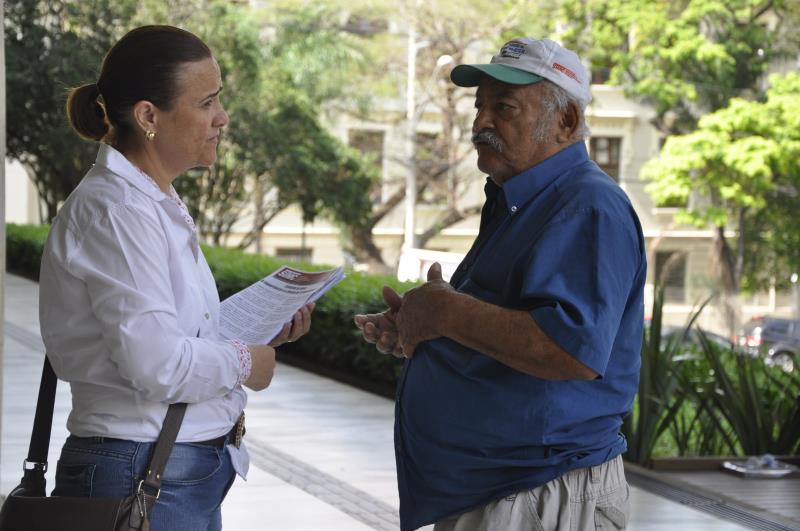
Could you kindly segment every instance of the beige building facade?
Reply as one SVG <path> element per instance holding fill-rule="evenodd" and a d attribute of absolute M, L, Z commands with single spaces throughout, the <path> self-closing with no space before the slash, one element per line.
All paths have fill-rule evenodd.
<path fill-rule="evenodd" d="M 673 216 L 678 209 L 656 207 L 646 190 L 647 183 L 640 178 L 641 168 L 647 160 L 658 155 L 661 139 L 657 130 L 650 123 L 652 110 L 625 98 L 621 88 L 607 85 L 593 85 L 593 100 L 587 111 L 587 121 L 592 133 L 587 142 L 591 157 L 616 180 L 630 198 L 640 218 L 648 247 L 649 262 L 646 308 L 650 308 L 655 280 L 659 274 L 666 289 L 665 321 L 676 326 L 684 323 L 694 307 L 714 291 L 714 279 L 710 270 L 712 231 L 674 225 Z M 299 209 L 291 206 L 274 218 L 263 231 L 260 252 L 290 260 L 296 259 L 327 264 L 344 264 L 357 269 L 362 266 L 344 251 L 338 228 L 328 220 L 318 219 L 312 224 L 303 224 Z M 367 145 L 369 150 L 380 162 L 383 179 L 380 194 L 386 198 L 396 186 L 402 186 L 407 167 L 403 162 L 406 134 L 405 122 L 395 118 L 402 115 L 402 104 L 388 102 L 380 120 L 368 121 L 341 116 L 330 124 L 331 129 L 342 141 L 361 146 Z M 7 160 L 5 205 L 7 222 L 38 223 L 40 213 L 37 196 L 22 167 Z M 427 249 L 450 254 L 432 255 L 446 262 L 454 262 L 468 250 L 477 233 L 479 217 L 474 216 L 445 229 L 426 244 Z M 373 234 L 385 262 L 394 269 L 400 263 L 404 234 L 404 208 L 402 202 L 376 226 Z M 742 321 L 758 315 L 777 315 L 790 316 L 797 311 L 793 306 L 792 294 L 772 291 L 760 293 L 743 301 Z M 460 201 L 464 206 L 481 204 L 483 196 L 482 188 L 485 177 L 476 169 L 476 159 L 472 154 L 457 169 L 471 184 Z M 726 334 L 720 306 L 712 302 L 699 319 L 700 326 Z M 419 234 L 432 223 L 441 207 L 429 202 L 416 205 L 416 230 Z M 417 132 L 435 136 L 438 125 L 435 115 L 422 114 Z M 412 273 L 400 276 L 418 276 L 432 260 L 423 253 L 409 258 Z M 234 242 L 249 226 L 251 221 L 246 215 L 229 241 Z M 668 260 L 675 254 L 667 275 L 662 274 Z"/>
<path fill-rule="evenodd" d="M 593 85 L 593 101 L 587 111 L 587 121 L 592 135 L 586 142 L 592 158 L 617 181 L 630 198 L 640 218 L 648 248 L 649 266 L 645 308 L 650 308 L 657 275 L 666 287 L 665 321 L 669 324 L 682 325 L 696 306 L 714 291 L 715 283 L 711 269 L 712 231 L 675 225 L 672 218 L 678 209 L 656 207 L 646 190 L 646 183 L 640 176 L 642 166 L 650 159 L 658 155 L 661 143 L 659 132 L 649 123 L 654 113 L 650 109 L 626 98 L 621 88 L 608 85 Z M 343 251 L 338 229 L 324 219 L 303 227 L 298 209 L 290 208 L 266 227 L 262 241 L 262 253 L 287 257 L 299 257 L 319 263 L 340 264 L 345 263 L 358 268 Z M 368 122 L 342 118 L 330 126 L 342 141 L 353 143 L 353 138 L 371 137 L 370 152 L 378 155 L 384 179 L 383 194 L 387 197 L 393 186 L 401 186 L 406 167 L 402 164 L 406 134 L 403 121 Z M 474 216 L 444 230 L 428 242 L 426 249 L 451 254 L 435 255 L 449 261 L 466 253 L 477 233 L 479 217 Z M 401 203 L 378 224 L 374 231 L 375 240 L 386 263 L 395 268 L 400 264 L 403 245 L 404 210 Z M 761 315 L 791 316 L 795 310 L 791 294 L 773 291 L 760 293 L 743 301 L 742 320 Z M 485 177 L 476 168 L 475 156 L 464 161 L 459 169 L 474 183 L 463 199 L 463 205 L 480 204 L 483 195 L 482 188 Z M 697 321 L 702 327 L 726 334 L 722 312 L 718 304 L 711 302 Z M 418 204 L 416 210 L 416 233 L 420 233 L 429 226 L 441 208 L 430 204 Z M 410 274 L 400 274 L 406 277 L 420 275 L 431 261 L 424 252 L 415 254 Z M 423 116 L 418 129 L 421 133 L 436 134 L 436 117 Z"/>

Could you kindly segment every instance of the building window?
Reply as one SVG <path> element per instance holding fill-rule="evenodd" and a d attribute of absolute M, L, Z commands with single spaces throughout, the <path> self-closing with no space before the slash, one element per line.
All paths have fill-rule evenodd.
<path fill-rule="evenodd" d="M 601 53 L 590 57 L 590 67 L 591 83 L 600 85 L 608 83 L 610 80 L 612 70 L 616 65 L 612 57 L 605 53 Z M 630 50 L 631 33 L 619 33 L 616 35 L 606 35 L 606 38 L 611 38 L 610 45 L 607 49 L 610 50 L 614 49 L 626 52 Z"/>
<path fill-rule="evenodd" d="M 350 129 L 348 132 L 348 144 L 369 158 L 377 165 L 381 167 L 383 158 L 384 131 L 380 130 Z"/>
<path fill-rule="evenodd" d="M 592 65 L 591 70 L 591 84 L 598 84 L 600 85 L 605 84 L 609 81 L 611 69 L 606 66 L 602 66 Z"/>
<path fill-rule="evenodd" d="M 348 145 L 359 151 L 378 168 L 379 174 L 382 175 L 384 136 L 383 130 L 349 129 L 348 134 Z M 372 188 L 370 194 L 373 204 L 381 202 L 381 182 L 376 182 Z"/>
<path fill-rule="evenodd" d="M 275 249 L 275 257 L 285 261 L 302 262 L 310 262 L 312 258 L 312 253 L 313 249 L 309 248 L 291 247 L 279 247 Z"/>
<path fill-rule="evenodd" d="M 617 137 L 590 137 L 590 158 L 594 160 L 600 168 L 617 182 L 619 182 L 620 170 L 621 138 Z"/>
<path fill-rule="evenodd" d="M 421 203 L 430 204 L 441 204 L 447 202 L 448 192 L 447 172 L 443 170 L 443 164 L 446 164 L 446 156 L 442 151 L 439 135 L 433 133 L 417 132 L 416 157 L 418 182 L 428 182 L 427 188 L 420 198 Z"/>
<path fill-rule="evenodd" d="M 686 198 L 678 197 L 667 197 L 669 198 L 664 198 L 656 202 L 656 208 L 685 208 L 688 206 L 688 202 Z"/>
<path fill-rule="evenodd" d="M 656 285 L 664 288 L 664 297 L 665 301 L 679 302 L 685 302 L 686 290 L 687 253 L 680 251 L 657 251 L 655 257 L 655 281 Z"/>

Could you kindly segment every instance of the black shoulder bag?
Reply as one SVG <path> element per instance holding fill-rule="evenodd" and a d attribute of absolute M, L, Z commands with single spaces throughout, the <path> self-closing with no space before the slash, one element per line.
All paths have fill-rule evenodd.
<path fill-rule="evenodd" d="M 136 492 L 122 498 L 47 497 L 45 476 L 54 405 L 57 380 L 49 360 L 45 358 L 33 429 L 28 456 L 23 465 L 24 474 L 20 484 L 11 491 L 0 510 L 0 531 L 149 531 L 149 518 L 151 510 L 160 493 L 161 479 L 184 416 L 186 408 L 186 403 L 170 405 L 150 461 L 146 478 L 140 481 Z"/>

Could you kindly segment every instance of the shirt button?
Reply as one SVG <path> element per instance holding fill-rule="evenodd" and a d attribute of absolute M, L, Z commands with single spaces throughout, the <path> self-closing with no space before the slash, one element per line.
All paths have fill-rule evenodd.
<path fill-rule="evenodd" d="M 517 210 L 517 206 L 515 205 L 510 207 L 512 208 L 510 209 L 512 213 L 515 213 Z"/>
<path fill-rule="evenodd" d="M 205 313 L 204 316 L 204 317 L 206 320 L 210 319 L 210 317 L 209 313 Z"/>

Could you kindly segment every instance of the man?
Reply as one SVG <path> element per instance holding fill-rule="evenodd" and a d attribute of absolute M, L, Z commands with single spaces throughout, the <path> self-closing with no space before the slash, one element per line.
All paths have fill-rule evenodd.
<path fill-rule="evenodd" d="M 439 265 L 432 266 L 427 282 L 401 296 L 384 287 L 388 309 L 385 313 L 355 316 L 365 338 L 383 352 L 409 357 L 398 385 L 395 438 L 402 530 L 408 530 L 436 522 L 435 531 L 625 528 L 629 495 L 620 456 L 627 448 L 619 429 L 638 387 L 646 262 L 642 230 L 631 204 L 621 189 L 588 158 L 585 143 L 584 110 L 590 99 L 588 74 L 575 54 L 552 41 L 522 38 L 507 42 L 489 64 L 456 66 L 450 77 L 457 86 L 477 86 L 473 141 L 478 154 L 478 168 L 488 175 L 478 238 L 448 283 L 442 280 Z"/>

